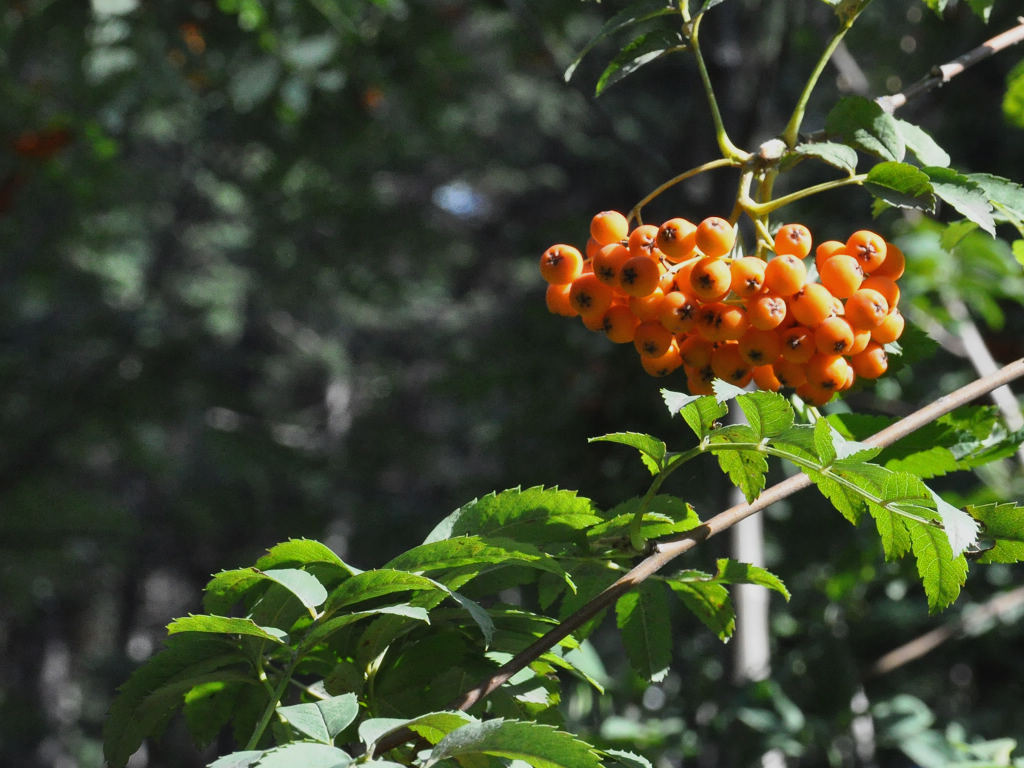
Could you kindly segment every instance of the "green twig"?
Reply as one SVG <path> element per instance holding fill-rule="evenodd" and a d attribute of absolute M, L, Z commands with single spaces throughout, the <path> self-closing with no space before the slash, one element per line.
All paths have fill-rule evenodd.
<path fill-rule="evenodd" d="M 265 732 L 282 698 L 301 656 L 297 652 L 282 673 L 282 676 L 255 728 L 245 748 L 247 750 L 254 750 Z"/>
<path fill-rule="evenodd" d="M 845 186 L 854 185 L 861 185 L 867 180 L 867 174 L 857 174 L 846 178 L 829 181 L 807 187 L 775 199 L 759 203 L 748 197 L 740 202 L 743 208 L 753 219 L 760 219 L 787 205 L 810 196 Z"/>
<path fill-rule="evenodd" d="M 738 161 L 728 158 L 718 158 L 690 169 L 672 178 L 660 185 L 636 204 L 630 211 L 627 218 L 641 225 L 640 212 L 642 208 L 673 186 L 704 172 L 718 168 L 739 166 Z"/>

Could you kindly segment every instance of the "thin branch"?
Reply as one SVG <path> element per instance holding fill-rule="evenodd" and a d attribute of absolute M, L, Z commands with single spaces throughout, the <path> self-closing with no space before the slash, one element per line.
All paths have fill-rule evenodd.
<path fill-rule="evenodd" d="M 876 101 L 886 112 L 891 113 L 905 104 L 911 99 L 928 92 L 947 83 L 954 77 L 975 64 L 1011 46 L 1024 41 L 1024 17 L 1018 17 L 1018 25 L 992 38 L 966 53 L 949 62 L 934 68 L 929 74 L 900 93 L 879 97 Z"/>

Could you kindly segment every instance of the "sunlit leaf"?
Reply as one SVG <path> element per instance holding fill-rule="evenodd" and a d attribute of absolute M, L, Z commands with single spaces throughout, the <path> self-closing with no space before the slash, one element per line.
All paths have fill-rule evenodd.
<path fill-rule="evenodd" d="M 600 768 L 600 760 L 593 746 L 553 727 L 534 722 L 504 720 L 500 718 L 463 726 L 451 732 L 435 746 L 424 767 L 427 768 L 443 760 L 453 758 L 464 764 L 472 765 L 465 760 L 475 755 L 488 755 L 506 759 L 523 761 L 535 768 Z"/>
<path fill-rule="evenodd" d="M 622 444 L 635 448 L 640 454 L 641 459 L 652 475 L 656 475 L 662 468 L 667 450 L 666 443 L 646 434 L 631 432 L 620 432 L 603 435 L 598 437 L 590 438 L 590 442 L 610 442 Z"/>
<path fill-rule="evenodd" d="M 857 96 L 849 96 L 840 100 L 827 115 L 825 124 L 826 132 L 829 136 L 838 138 L 862 151 L 878 156 L 887 161 L 902 161 L 905 153 L 905 144 L 895 119 L 872 100 Z"/>

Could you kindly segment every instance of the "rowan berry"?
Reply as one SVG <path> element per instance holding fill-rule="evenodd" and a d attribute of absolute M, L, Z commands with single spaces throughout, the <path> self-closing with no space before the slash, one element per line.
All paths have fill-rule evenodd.
<path fill-rule="evenodd" d="M 650 294 L 646 296 L 636 297 L 629 297 L 628 304 L 630 308 L 640 321 L 644 322 L 659 319 L 661 310 L 661 306 L 665 296 L 664 292 L 658 288 Z"/>
<path fill-rule="evenodd" d="M 724 341 L 738 341 L 746 332 L 749 328 L 749 321 L 745 307 L 739 305 L 725 304 L 718 314 L 716 322 L 719 334 Z"/>
<path fill-rule="evenodd" d="M 659 287 L 662 269 L 659 262 L 645 256 L 632 256 L 622 264 L 619 273 L 619 288 L 625 294 L 638 297 L 650 295 Z"/>
<path fill-rule="evenodd" d="M 620 242 L 628 236 L 628 221 L 622 213 L 612 210 L 598 212 L 592 219 L 590 225 L 590 235 L 598 244 L 603 245 Z"/>
<path fill-rule="evenodd" d="M 898 280 L 903 274 L 905 270 L 905 255 L 898 247 L 891 243 L 886 242 L 886 254 L 885 258 L 882 262 L 872 273 L 873 276 L 878 276 L 887 277 L 893 280 Z"/>
<path fill-rule="evenodd" d="M 853 257 L 844 253 L 837 253 L 828 258 L 818 269 L 820 282 L 835 296 L 842 299 L 847 298 L 860 287 L 866 276 L 858 261 Z"/>
<path fill-rule="evenodd" d="M 707 302 L 716 301 L 725 297 L 729 293 L 731 282 L 731 272 L 729 264 L 719 256 L 706 256 L 695 264 L 690 272 L 690 292 L 698 298 Z"/>
<path fill-rule="evenodd" d="M 613 304 L 603 316 L 602 329 L 608 338 L 614 343 L 628 343 L 634 340 L 635 331 L 640 322 L 626 304 Z"/>
<path fill-rule="evenodd" d="M 580 315 L 581 323 L 589 330 L 595 332 L 604 332 L 604 323 L 605 313 L 589 313 L 591 314 Z"/>
<path fill-rule="evenodd" d="M 828 389 L 813 385 L 809 380 L 803 384 L 795 388 L 796 394 L 801 397 L 804 401 L 815 406 L 822 406 L 828 403 L 834 397 L 835 393 L 833 389 Z"/>
<path fill-rule="evenodd" d="M 602 246 L 596 241 L 592 237 L 588 237 L 585 247 L 584 253 L 585 259 L 588 261 L 593 259 L 597 252 Z"/>
<path fill-rule="evenodd" d="M 857 376 L 867 379 L 875 379 L 884 374 L 888 366 L 887 355 L 883 347 L 872 340 L 864 351 L 850 358 L 850 363 Z"/>
<path fill-rule="evenodd" d="M 833 297 L 827 288 L 819 283 L 807 283 L 789 299 L 789 310 L 798 322 L 813 329 L 833 313 Z"/>
<path fill-rule="evenodd" d="M 696 247 L 706 256 L 724 256 L 730 252 L 735 242 L 735 231 L 728 221 L 720 217 L 713 216 L 704 219 L 697 226 L 695 234 Z"/>
<path fill-rule="evenodd" d="M 734 260 L 730 266 L 731 279 L 730 286 L 733 293 L 742 298 L 749 298 L 761 293 L 764 284 L 766 263 L 760 258 L 749 256 Z"/>
<path fill-rule="evenodd" d="M 815 354 L 806 364 L 807 381 L 811 386 L 836 391 L 842 388 L 846 383 L 849 373 L 850 365 L 846 358 L 838 354 Z"/>
<path fill-rule="evenodd" d="M 888 313 L 889 307 L 885 297 L 877 291 L 871 289 L 861 288 L 854 292 L 845 302 L 845 316 L 847 320 L 854 329 L 870 329 L 879 325 Z"/>
<path fill-rule="evenodd" d="M 714 393 L 712 383 L 715 377 L 710 365 L 699 368 L 689 368 L 684 365 L 687 382 L 687 388 L 692 395 L 710 395 Z"/>
<path fill-rule="evenodd" d="M 781 341 L 777 332 L 770 330 L 748 329 L 738 341 L 738 347 L 741 357 L 752 366 L 762 366 L 772 363 L 779 357 L 781 350 Z"/>
<path fill-rule="evenodd" d="M 884 345 L 895 341 L 902 335 L 905 325 L 905 320 L 901 313 L 897 309 L 891 311 L 883 320 L 881 323 L 870 331 L 870 336 L 873 341 Z"/>
<path fill-rule="evenodd" d="M 833 240 L 828 240 L 819 244 L 815 249 L 815 265 L 818 272 L 821 273 L 821 269 L 823 264 L 834 255 L 844 252 L 845 244 L 839 241 Z"/>
<path fill-rule="evenodd" d="M 574 309 L 582 316 L 602 316 L 610 308 L 613 298 L 613 289 L 599 280 L 594 273 L 585 273 L 574 280 L 571 285 L 570 294 L 570 302 Z"/>
<path fill-rule="evenodd" d="M 802 260 L 810 253 L 812 242 L 812 237 L 808 228 L 802 224 L 790 223 L 782 226 L 776 233 L 774 240 L 774 249 L 777 255 L 793 255 Z"/>
<path fill-rule="evenodd" d="M 572 282 L 582 273 L 584 260 L 579 250 L 570 245 L 556 244 L 545 250 L 540 259 L 540 271 L 544 280 L 550 284 L 567 284 Z"/>
<path fill-rule="evenodd" d="M 710 365 L 710 361 L 713 345 L 698 335 L 687 335 L 679 344 L 680 353 L 684 364 L 693 369 L 702 369 Z"/>
<path fill-rule="evenodd" d="M 895 281 L 890 278 L 873 273 L 862 282 L 861 288 L 865 288 L 875 290 L 882 294 L 887 301 L 890 312 L 895 309 L 899 302 L 900 296 L 900 290 Z"/>
<path fill-rule="evenodd" d="M 591 260 L 594 273 L 602 282 L 614 286 L 618 285 L 619 274 L 622 266 L 631 256 L 629 250 L 618 242 L 601 246 Z"/>
<path fill-rule="evenodd" d="M 760 330 L 771 330 L 781 326 L 788 313 L 788 307 L 786 302 L 783 298 L 769 294 L 762 294 L 751 298 L 747 302 L 747 308 L 748 318 L 751 326 Z"/>
<path fill-rule="evenodd" d="M 636 326 L 633 340 L 634 346 L 641 355 L 649 357 L 657 357 L 665 353 L 674 341 L 674 334 L 656 321 L 646 321 Z"/>
<path fill-rule="evenodd" d="M 658 227 L 651 225 L 640 225 L 633 230 L 628 236 L 627 245 L 632 256 L 644 256 L 650 259 L 658 259 L 664 254 L 657 248 L 656 241 L 658 231 Z"/>
<path fill-rule="evenodd" d="M 848 354 L 855 340 L 855 333 L 846 320 L 842 317 L 832 316 L 821 322 L 814 330 L 816 350 L 821 354 L 837 354 L 844 355 Z"/>
<path fill-rule="evenodd" d="M 783 254 L 775 257 L 768 261 L 765 270 L 765 276 L 764 287 L 768 292 L 782 296 L 790 296 L 799 291 L 806 281 L 807 271 L 803 261 L 792 254 Z"/>
<path fill-rule="evenodd" d="M 550 313 L 568 317 L 573 317 L 579 313 L 572 305 L 570 301 L 570 296 L 571 284 L 558 285 L 554 284 L 548 284 L 546 291 L 546 305 Z"/>
<path fill-rule="evenodd" d="M 681 263 L 674 268 L 673 275 L 674 282 L 677 288 L 682 291 L 687 293 L 692 294 L 692 285 L 690 281 L 691 273 L 694 267 L 703 257 L 695 257 Z"/>
<path fill-rule="evenodd" d="M 786 360 L 796 363 L 806 363 L 816 352 L 813 330 L 797 325 L 783 331 L 780 338 L 781 342 L 780 355 Z"/>
<path fill-rule="evenodd" d="M 774 362 L 773 367 L 776 377 L 784 387 L 796 388 L 802 385 L 806 382 L 806 371 L 803 363 L 793 362 L 781 357 Z"/>
<path fill-rule="evenodd" d="M 863 351 L 871 340 L 872 330 L 866 329 L 854 329 L 854 341 L 850 348 L 844 354 L 849 357 L 858 354 Z"/>
<path fill-rule="evenodd" d="M 756 366 L 752 370 L 752 377 L 755 384 L 760 390 L 774 391 L 778 391 L 783 385 L 775 373 L 774 367 L 770 364 Z"/>
<path fill-rule="evenodd" d="M 752 376 L 752 366 L 741 357 L 737 344 L 722 344 L 712 351 L 711 358 L 711 367 L 715 376 L 737 386 L 743 387 L 749 382 Z"/>
<path fill-rule="evenodd" d="M 663 377 L 668 375 L 677 369 L 682 365 L 682 361 L 677 344 L 673 343 L 664 353 L 658 356 L 641 356 L 641 365 L 649 375 L 657 377 Z"/>
<path fill-rule="evenodd" d="M 846 244 L 846 251 L 857 259 L 865 273 L 869 274 L 879 267 L 885 260 L 887 253 L 886 241 L 880 235 L 868 230 L 858 230 L 849 237 Z"/>
<path fill-rule="evenodd" d="M 658 318 L 664 327 L 676 334 L 688 333 L 694 330 L 696 326 L 696 321 L 699 305 L 696 299 L 680 291 L 673 291 L 666 294 L 660 306 Z"/>
<path fill-rule="evenodd" d="M 680 262 L 690 258 L 693 254 L 696 242 L 696 225 L 686 219 L 677 217 L 668 220 L 660 226 L 656 239 L 656 245 L 665 255 L 668 260 L 675 262 Z"/>

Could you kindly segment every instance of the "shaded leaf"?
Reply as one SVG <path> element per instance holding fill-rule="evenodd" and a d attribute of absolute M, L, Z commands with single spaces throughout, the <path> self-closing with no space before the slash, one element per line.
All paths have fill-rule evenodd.
<path fill-rule="evenodd" d="M 933 213 L 935 207 L 935 197 L 931 179 L 928 174 L 910 164 L 890 161 L 877 164 L 870 169 L 864 184 L 865 188 L 875 196 L 891 206 L 905 208 L 914 208 Z"/>
<path fill-rule="evenodd" d="M 232 753 L 221 757 L 208 765 L 207 768 L 247 768 L 256 764 L 259 758 L 264 754 L 262 750 L 246 750 Z"/>
<path fill-rule="evenodd" d="M 299 766 L 303 768 L 345 768 L 352 763 L 352 757 L 342 750 L 329 745 L 305 742 L 292 742 L 283 746 L 265 751 L 263 755 L 255 765 L 259 768 L 295 768 Z"/>
<path fill-rule="evenodd" d="M 319 701 L 282 707 L 277 708 L 277 715 L 304 735 L 324 744 L 332 744 L 336 736 L 354 721 L 359 712 L 359 705 L 355 694 L 349 693 Z"/>
<path fill-rule="evenodd" d="M 447 591 L 444 587 L 431 579 L 414 573 L 384 568 L 364 572 L 352 577 L 344 582 L 329 595 L 324 611 L 332 613 L 339 609 L 361 602 L 404 591 Z"/>
<path fill-rule="evenodd" d="M 310 612 L 315 617 L 316 613 L 315 609 L 327 599 L 327 591 L 321 582 L 312 574 L 306 571 L 298 569 L 273 569 L 262 571 L 263 576 L 271 581 L 280 585 L 297 598 Z"/>
<path fill-rule="evenodd" d="M 863 151 L 889 161 L 902 161 L 905 153 L 904 141 L 894 118 L 883 110 L 881 106 L 872 100 L 857 96 L 849 96 L 840 100 L 826 116 L 825 126 L 828 136 L 842 139 L 847 143 Z"/>
<path fill-rule="evenodd" d="M 633 669 L 644 679 L 655 681 L 663 679 L 671 662 L 671 640 L 668 603 L 664 587 L 660 584 L 644 582 L 639 588 L 620 597 L 616 603 L 616 621 Z"/>
<path fill-rule="evenodd" d="M 896 118 L 895 122 L 907 148 L 912 151 L 922 165 L 944 167 L 948 166 L 950 162 L 950 157 L 947 152 L 938 145 L 931 136 L 920 127 L 905 120 Z"/>
<path fill-rule="evenodd" d="M 679 574 L 666 581 L 671 589 L 687 608 L 722 640 L 726 642 L 732 635 L 735 628 L 735 614 L 728 591 L 721 583 L 716 583 L 710 574 L 690 570 Z"/>
<path fill-rule="evenodd" d="M 404 728 L 422 737 L 431 744 L 436 744 L 449 733 L 465 725 L 476 722 L 477 719 L 463 712 L 457 711 L 442 711 L 429 713 L 411 719 L 393 718 L 373 718 L 365 720 L 360 724 L 358 731 L 360 740 L 371 751 L 374 744 L 384 736 Z"/>
<path fill-rule="evenodd" d="M 571 79 L 583 58 L 597 43 L 618 31 L 637 24 L 665 15 L 676 13 L 676 9 L 664 0 L 641 0 L 630 5 L 618 12 L 603 25 L 601 29 L 580 52 L 574 60 L 565 71 L 563 76 L 566 82 Z"/>
<path fill-rule="evenodd" d="M 626 445 L 634 448 L 640 453 L 641 459 L 652 475 L 656 475 L 663 467 L 667 449 L 666 444 L 662 441 L 647 434 L 632 432 L 618 432 L 590 438 L 588 442 L 611 442 Z"/>
<path fill-rule="evenodd" d="M 994 546 L 983 553 L 978 561 L 982 563 L 1014 563 L 1024 561 L 1024 508 L 1011 502 L 971 506 L 967 508 L 968 513 L 982 524 L 984 537 L 994 541 Z"/>
<path fill-rule="evenodd" d="M 422 606 L 404 605 L 389 605 L 370 610 L 344 614 L 315 624 L 303 639 L 303 644 L 308 647 L 324 641 L 334 633 L 345 627 L 363 620 L 383 615 L 409 619 L 430 624 L 428 611 Z"/>
<path fill-rule="evenodd" d="M 995 225 L 991 205 L 986 194 L 979 184 L 968 177 L 951 169 L 931 166 L 923 169 L 930 178 L 932 187 L 936 195 L 968 219 L 974 222 L 991 235 L 995 236 Z"/>
<path fill-rule="evenodd" d="M 617 83 L 646 65 L 669 53 L 684 49 L 683 41 L 679 33 L 673 30 L 655 30 L 639 36 L 626 45 L 612 60 L 601 74 L 595 87 L 595 96 L 599 96 L 609 87 Z"/>
<path fill-rule="evenodd" d="M 834 142 L 816 142 L 814 143 L 801 143 L 794 148 L 793 153 L 802 156 L 814 157 L 842 170 L 852 173 L 856 171 L 858 156 L 856 150 L 847 145 Z"/>
<path fill-rule="evenodd" d="M 790 600 L 790 593 L 780 578 L 766 569 L 753 565 L 732 560 L 728 558 L 718 558 L 717 563 L 717 572 L 714 579 L 717 583 L 732 584 L 742 583 L 759 585 L 778 592 L 788 601 Z"/>

